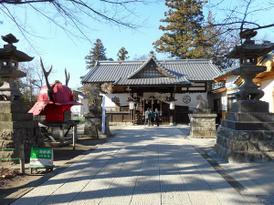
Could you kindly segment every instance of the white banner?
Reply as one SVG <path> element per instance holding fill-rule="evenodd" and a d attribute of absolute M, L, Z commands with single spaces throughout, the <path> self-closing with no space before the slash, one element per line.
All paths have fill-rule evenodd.
<path fill-rule="evenodd" d="M 102 133 L 104 133 L 105 135 L 106 129 L 106 102 L 105 104 L 106 98 L 105 100 L 106 96 L 104 95 L 103 95 L 101 107 L 102 107 L 102 131 L 101 129 Z"/>

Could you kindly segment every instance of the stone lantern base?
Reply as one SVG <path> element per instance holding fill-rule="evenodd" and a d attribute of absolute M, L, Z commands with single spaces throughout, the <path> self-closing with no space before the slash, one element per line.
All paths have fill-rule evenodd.
<path fill-rule="evenodd" d="M 109 120 L 107 115 L 106 117 L 106 133 L 104 134 L 99 130 L 103 129 L 101 127 L 101 118 L 98 118 L 93 115 L 89 114 L 85 115 L 84 133 L 84 135 L 88 136 L 92 138 L 103 139 L 111 136 L 111 133 L 109 127 Z"/>
<path fill-rule="evenodd" d="M 99 138 L 98 131 L 99 131 L 100 123 L 100 119 L 92 115 L 88 114 L 85 117 L 84 131 L 84 135 L 88 136 L 92 138 L 92 137 Z"/>
<path fill-rule="evenodd" d="M 262 101 L 256 100 L 240 100 L 232 105 L 231 112 L 229 112 L 227 118 L 223 120 L 222 125 L 218 128 L 217 133 L 217 140 L 216 151 L 224 158 L 229 161 L 235 161 L 239 162 L 246 161 L 253 161 L 270 160 L 274 159 L 274 114 L 268 112 L 268 103 Z"/>
<path fill-rule="evenodd" d="M 225 159 L 229 161 L 241 162 L 252 161 L 261 161 L 270 160 L 274 159 L 274 130 L 237 130 L 221 126 L 218 129 L 218 135 L 216 149 L 219 155 Z"/>
<path fill-rule="evenodd" d="M 191 114 L 189 115 L 190 119 L 190 137 L 199 138 L 215 138 L 216 136 L 216 124 L 215 122 L 217 114 L 203 113 L 198 113 L 196 114 Z"/>
<path fill-rule="evenodd" d="M 41 138 L 39 129 L 37 121 L 33 121 L 33 117 L 32 114 L 27 113 L 27 109 L 25 108 L 24 104 L 19 101 L 0 101 L 0 148 L 2 149 L 11 148 L 15 148 L 15 151 L 0 151 L 0 158 L 5 160 L 0 164 L 3 166 L 14 163 L 16 161 L 6 161 L 10 158 L 18 158 L 20 154 L 19 152 L 21 145 L 25 145 L 24 146 L 25 159 L 29 159 L 29 157 L 31 146 L 34 146 L 40 144 Z"/>

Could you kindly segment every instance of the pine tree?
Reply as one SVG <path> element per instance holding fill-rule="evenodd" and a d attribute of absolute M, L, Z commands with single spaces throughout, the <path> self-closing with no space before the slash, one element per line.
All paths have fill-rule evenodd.
<path fill-rule="evenodd" d="M 169 11 L 165 13 L 166 18 L 160 21 L 166 23 L 166 26 L 160 25 L 159 29 L 165 32 L 154 44 L 156 51 L 161 52 L 166 52 L 170 53 L 172 57 L 176 56 L 182 58 L 200 58 L 207 57 L 206 51 L 209 46 L 206 41 L 206 38 L 203 27 L 204 18 L 202 10 L 204 2 L 201 0 L 166 0 L 166 4 L 169 8 Z"/>
<path fill-rule="evenodd" d="M 128 55 L 128 51 L 124 48 L 126 47 L 122 47 L 118 52 L 117 54 L 118 58 L 119 61 L 123 61 L 129 58 L 130 57 L 126 55 Z"/>
<path fill-rule="evenodd" d="M 103 44 L 101 40 L 99 39 L 98 38 L 94 44 L 94 47 L 90 50 L 89 54 L 85 57 L 87 68 L 88 69 L 90 69 L 94 67 L 96 61 L 101 60 L 107 60 L 106 54 L 105 53 L 106 49 L 105 49 Z"/>

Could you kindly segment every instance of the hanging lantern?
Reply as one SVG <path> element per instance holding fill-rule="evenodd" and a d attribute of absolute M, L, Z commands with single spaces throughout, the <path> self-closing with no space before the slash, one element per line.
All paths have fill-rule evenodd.
<path fill-rule="evenodd" d="M 175 101 L 171 101 L 170 104 L 169 108 L 171 109 L 169 110 L 174 110 L 175 108 Z"/>
<path fill-rule="evenodd" d="M 132 110 L 134 109 L 134 101 L 129 101 L 129 109 Z"/>

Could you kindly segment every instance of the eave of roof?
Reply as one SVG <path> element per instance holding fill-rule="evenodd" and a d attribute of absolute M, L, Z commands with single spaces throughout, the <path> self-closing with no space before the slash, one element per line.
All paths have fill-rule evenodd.
<path fill-rule="evenodd" d="M 121 79 L 113 83 L 115 85 L 140 85 L 146 86 L 163 85 L 189 85 L 192 83 L 184 76 L 177 78 L 162 77 L 156 78 L 144 78 L 130 79 L 126 79 L 128 78 Z"/>

